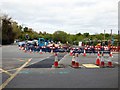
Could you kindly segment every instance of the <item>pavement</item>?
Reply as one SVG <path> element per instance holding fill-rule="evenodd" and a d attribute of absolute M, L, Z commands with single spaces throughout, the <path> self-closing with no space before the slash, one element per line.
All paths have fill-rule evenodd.
<path fill-rule="evenodd" d="M 90 68 L 86 66 L 83 65 L 86 64 L 92 64 L 92 66 L 96 64 L 95 63 L 97 55 L 95 54 L 87 54 L 87 56 L 85 57 L 81 55 L 79 55 L 79 61 L 81 68 L 72 68 L 71 66 L 72 56 L 68 56 L 70 55 L 67 53 L 58 53 L 58 56 L 59 64 L 64 66 L 65 67 L 58 68 L 54 68 L 52 67 L 54 63 L 54 54 L 50 53 L 45 53 L 41 54 L 37 53 L 28 53 L 30 52 L 25 53 L 24 51 L 17 49 L 19 48 L 15 45 L 11 45 L 7 46 L 2 46 L 2 59 L 1 57 L 2 62 L 0 64 L 3 66 L 1 67 L 0 68 L 3 70 L 5 70 L 5 72 L 1 71 L 0 76 L 2 73 L 2 80 L 1 85 L 3 85 L 5 89 L 6 88 L 118 88 L 118 69 L 119 65 L 118 60 L 118 54 L 113 54 L 113 56 L 112 60 L 115 67 L 111 68 L 106 67 L 104 68 Z M 106 61 L 106 64 L 109 57 L 110 56 L 106 54 L 104 57 Z M 0 48 L 1 50 L 1 46 Z"/>

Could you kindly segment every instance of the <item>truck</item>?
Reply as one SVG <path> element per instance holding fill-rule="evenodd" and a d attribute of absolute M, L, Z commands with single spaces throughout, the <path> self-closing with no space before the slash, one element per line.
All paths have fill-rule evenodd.
<path fill-rule="evenodd" d="M 47 46 L 49 41 L 44 39 L 45 38 L 39 38 L 38 41 L 38 46 L 42 47 L 43 46 Z"/>

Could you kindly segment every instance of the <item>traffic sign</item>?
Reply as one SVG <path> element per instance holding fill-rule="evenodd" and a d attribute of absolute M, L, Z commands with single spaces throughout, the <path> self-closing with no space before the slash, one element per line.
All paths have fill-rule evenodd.
<path fill-rule="evenodd" d="M 29 39 L 29 35 L 27 33 L 25 36 L 26 39 Z"/>

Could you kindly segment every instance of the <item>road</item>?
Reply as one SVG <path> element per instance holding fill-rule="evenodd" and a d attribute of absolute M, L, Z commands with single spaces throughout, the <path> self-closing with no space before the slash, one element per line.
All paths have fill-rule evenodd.
<path fill-rule="evenodd" d="M 9 45 L 11 46 L 3 46 L 2 49 L 2 67 L 0 67 L 6 71 L 7 71 L 11 74 L 13 74 L 11 76 L 9 75 L 5 72 L 2 73 L 2 83 L 3 83 L 13 75 L 15 72 L 31 58 L 33 59 L 23 68 L 19 71 L 17 75 L 13 77 L 13 79 L 4 87 L 7 88 L 118 88 L 118 64 L 117 66 L 118 60 L 118 54 L 114 54 L 112 59 L 115 67 L 113 68 L 107 68 L 109 67 L 101 68 L 88 68 L 83 66 L 83 64 L 94 64 L 96 60 L 96 55 L 93 54 L 91 55 L 88 54 L 85 58 L 81 55 L 79 55 L 79 60 L 81 68 L 72 68 L 70 65 L 72 60 L 72 56 L 68 56 L 70 55 L 67 53 L 60 53 L 58 54 L 59 64 L 65 65 L 63 66 L 65 67 L 57 68 L 53 68 L 52 66 L 54 63 L 54 55 L 50 53 L 45 53 L 41 54 L 37 53 L 28 53 L 30 52 L 24 53 L 23 51 L 19 50 L 17 46 L 13 45 L 14 46 Z M 105 58 L 108 59 L 108 55 L 105 55 Z"/>

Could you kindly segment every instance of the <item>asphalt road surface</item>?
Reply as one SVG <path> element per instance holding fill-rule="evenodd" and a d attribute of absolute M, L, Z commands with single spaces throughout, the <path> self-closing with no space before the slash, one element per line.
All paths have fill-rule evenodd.
<path fill-rule="evenodd" d="M 118 80 L 117 69 L 113 68 L 111 69 L 70 69 L 67 68 L 63 69 L 31 69 L 25 69 L 19 73 L 19 75 L 15 78 L 8 84 L 6 88 L 38 88 L 117 88 L 118 86 Z"/>
<path fill-rule="evenodd" d="M 55 59 L 55 56 L 54 55 L 41 61 L 31 65 L 30 65 L 25 68 L 51 68 L 54 63 Z M 58 61 L 63 58 L 64 54 L 58 54 Z"/>
<path fill-rule="evenodd" d="M 11 77 L 12 77 L 15 72 L 31 58 L 33 59 L 23 68 L 19 71 L 17 75 L 15 75 L 11 81 L 4 87 L 7 88 L 118 88 L 118 54 L 114 54 L 112 60 L 115 66 L 114 68 L 107 68 L 109 67 L 101 68 L 89 68 L 83 67 L 83 63 L 84 64 L 94 64 L 96 59 L 96 55 L 88 55 L 85 57 L 84 57 L 81 55 L 79 55 L 79 59 L 80 64 L 82 67 L 80 68 L 72 68 L 70 65 L 72 60 L 72 56 L 68 56 L 70 55 L 66 53 L 60 53 L 58 54 L 59 64 L 61 64 L 65 66 L 66 67 L 58 68 L 53 68 L 52 66 L 54 62 L 54 55 L 50 53 L 45 53 L 41 54 L 37 53 L 28 53 L 30 52 L 25 53 L 21 50 L 19 50 L 17 46 L 3 46 L 2 49 L 2 66 L 1 68 L 5 70 L 12 74 Z M 4 72 L 6 73 L 0 72 L 3 74 L 2 79 L 3 79 L 2 83 L 3 83 L 8 79 L 10 78 L 10 74 L 9 76 L 8 73 Z M 106 56 L 105 54 L 105 60 L 109 59 L 107 54 Z"/>

